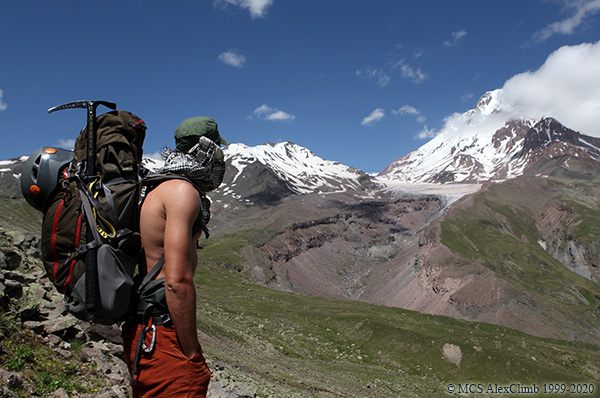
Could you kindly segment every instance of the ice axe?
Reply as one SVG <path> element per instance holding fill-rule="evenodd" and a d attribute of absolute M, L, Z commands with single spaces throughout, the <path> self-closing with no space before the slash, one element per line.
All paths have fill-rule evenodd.
<path fill-rule="evenodd" d="M 87 138 L 86 153 L 87 157 L 86 164 L 86 176 L 90 179 L 95 177 L 96 147 L 96 110 L 99 105 L 103 105 L 112 110 L 116 110 L 117 104 L 112 102 L 99 100 L 95 101 L 76 101 L 63 104 L 48 109 L 48 113 L 66 109 L 74 109 L 81 108 L 87 110 Z M 90 321 L 93 321 L 93 315 L 95 311 L 96 304 L 97 282 L 97 261 L 95 248 L 91 248 L 86 252 L 85 281 L 85 292 L 86 308 L 90 316 Z M 87 229 L 87 243 L 93 242 L 94 238 L 93 233 L 91 228 L 95 228 L 96 226 L 89 225 Z"/>
<path fill-rule="evenodd" d="M 99 105 L 103 105 L 112 110 L 116 110 L 117 106 L 115 102 L 103 101 L 99 101 L 76 101 L 63 104 L 48 109 L 48 113 L 50 113 L 65 109 L 73 109 L 78 108 L 87 109 L 87 144 L 86 148 L 87 156 L 87 163 L 86 167 L 87 171 L 87 176 L 95 176 L 95 166 L 96 144 L 95 138 L 96 132 L 96 109 Z"/>

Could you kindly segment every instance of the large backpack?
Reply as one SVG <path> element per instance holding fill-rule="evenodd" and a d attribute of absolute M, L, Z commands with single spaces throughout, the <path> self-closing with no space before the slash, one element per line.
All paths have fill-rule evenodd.
<path fill-rule="evenodd" d="M 112 111 L 95 118 L 95 174 L 89 177 L 86 172 L 89 166 L 88 135 L 89 124 L 80 133 L 76 141 L 73 161 L 59 173 L 56 189 L 43 206 L 42 243 L 42 257 L 47 274 L 58 290 L 65 294 L 67 310 L 80 319 L 96 323 L 111 324 L 123 320 L 129 308 L 134 273 L 141 253 L 141 242 L 139 232 L 139 202 L 141 186 L 140 166 L 142 158 L 142 147 L 147 126 L 139 117 L 127 111 Z"/>
<path fill-rule="evenodd" d="M 139 306 L 138 300 L 145 284 L 134 288 L 134 275 L 142 250 L 139 229 L 139 217 L 142 201 L 146 194 L 164 181 L 175 178 L 186 179 L 198 189 L 201 195 L 202 210 L 193 226 L 195 230 L 203 230 L 208 238 L 207 224 L 210 218 L 210 202 L 204 194 L 219 186 L 223 178 L 225 166 L 222 149 L 207 137 L 198 137 L 198 143 L 181 157 L 193 156 L 198 163 L 191 169 L 179 170 L 177 175 L 166 170 L 161 173 L 150 174 L 141 167 L 143 143 L 147 126 L 138 116 L 125 111 L 109 112 L 96 118 L 94 113 L 90 123 L 89 107 L 95 104 L 82 101 L 60 106 L 51 109 L 62 109 L 88 107 L 88 125 L 80 132 L 73 152 L 58 149 L 42 148 L 33 153 L 24 165 L 21 181 L 23 195 L 31 205 L 43 212 L 42 237 L 42 257 L 47 274 L 58 290 L 65 294 L 67 310 L 80 319 L 96 323 L 111 324 L 124 320 L 131 311 L 135 313 Z M 95 132 L 92 136 L 95 150 L 90 153 L 90 138 L 87 131 Z M 90 176 L 89 159 L 93 159 L 94 173 Z M 101 105 L 117 105 L 101 101 Z"/>

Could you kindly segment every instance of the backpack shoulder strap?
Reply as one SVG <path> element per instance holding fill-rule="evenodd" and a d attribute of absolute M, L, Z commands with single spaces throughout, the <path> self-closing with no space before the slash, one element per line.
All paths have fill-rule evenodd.
<path fill-rule="evenodd" d="M 138 289 L 139 292 L 142 292 L 146 286 L 160 271 L 164 265 L 165 263 L 165 258 L 163 255 L 160 260 L 156 263 L 149 273 L 145 276 L 140 285 Z"/>

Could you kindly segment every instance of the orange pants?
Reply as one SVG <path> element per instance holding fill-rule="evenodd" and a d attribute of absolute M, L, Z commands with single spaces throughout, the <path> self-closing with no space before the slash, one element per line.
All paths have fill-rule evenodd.
<path fill-rule="evenodd" d="M 148 353 L 142 350 L 133 383 L 133 398 L 153 398 L 157 397 L 164 398 L 179 398 L 206 397 L 211 375 L 200 348 L 198 353 L 191 358 L 187 358 L 183 353 L 176 335 L 175 328 L 171 324 L 166 326 L 156 326 L 156 338 L 153 350 Z M 138 337 L 143 325 L 127 324 L 123 325 L 123 346 L 129 369 L 131 373 Z M 153 333 L 151 329 L 145 335 L 145 346 L 150 347 Z"/>

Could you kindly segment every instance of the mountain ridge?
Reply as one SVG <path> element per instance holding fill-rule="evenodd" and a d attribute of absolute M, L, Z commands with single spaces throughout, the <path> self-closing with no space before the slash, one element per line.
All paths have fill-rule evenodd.
<path fill-rule="evenodd" d="M 499 181 L 516 177 L 525 173 L 535 163 L 541 159 L 553 157 L 568 153 L 600 159 L 600 139 L 579 133 L 568 128 L 552 117 L 546 117 L 536 120 L 525 118 L 516 118 L 512 115 L 510 106 L 502 102 L 502 90 L 495 90 L 485 94 L 478 102 L 477 107 L 447 120 L 446 124 L 433 139 L 418 149 L 389 164 L 379 175 L 397 179 L 407 182 L 430 183 Z"/>

